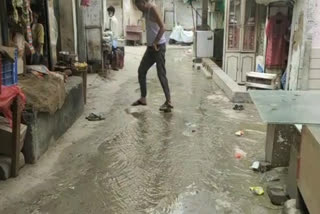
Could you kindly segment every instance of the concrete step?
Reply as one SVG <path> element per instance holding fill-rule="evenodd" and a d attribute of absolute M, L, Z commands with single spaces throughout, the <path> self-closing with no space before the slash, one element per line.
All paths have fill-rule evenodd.
<path fill-rule="evenodd" d="M 212 76 L 213 81 L 224 91 L 226 95 L 230 100 L 231 102 L 238 103 L 252 103 L 251 97 L 250 96 L 248 92 L 244 86 L 240 86 L 234 81 L 217 65 L 210 59 L 205 57 L 202 61 L 203 69 L 207 70 Z"/>

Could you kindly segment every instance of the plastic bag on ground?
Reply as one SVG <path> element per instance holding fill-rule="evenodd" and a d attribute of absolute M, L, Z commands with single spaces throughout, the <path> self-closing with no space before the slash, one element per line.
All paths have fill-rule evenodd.
<path fill-rule="evenodd" d="M 191 43 L 193 42 L 193 38 L 194 34 L 192 31 L 185 31 L 183 27 L 181 25 L 177 25 L 179 26 L 174 27 L 172 32 L 170 36 L 170 39 L 174 40 L 178 42 L 187 43 Z"/>
<path fill-rule="evenodd" d="M 246 157 L 247 155 L 247 153 L 239 148 L 240 147 L 235 147 L 234 150 L 234 155 L 236 159 L 242 159 Z"/>

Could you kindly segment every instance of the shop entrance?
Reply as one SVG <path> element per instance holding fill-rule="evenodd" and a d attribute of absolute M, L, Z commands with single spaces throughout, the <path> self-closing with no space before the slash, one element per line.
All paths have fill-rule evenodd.
<path fill-rule="evenodd" d="M 22 5 L 18 5 L 11 0 L 6 0 L 9 32 L 9 43 L 13 43 L 20 44 L 19 51 L 24 49 L 23 43 L 26 42 L 29 44 L 29 48 L 26 49 L 25 58 L 25 63 L 28 65 L 38 65 L 42 64 L 50 68 L 52 67 L 51 60 L 50 36 L 49 32 L 48 17 L 48 8 L 47 1 L 43 0 L 30 0 L 21 1 Z"/>
<path fill-rule="evenodd" d="M 291 27 L 293 11 L 293 6 L 289 3 L 278 2 L 280 3 L 271 3 L 268 8 L 268 20 L 266 28 L 266 37 L 265 60 L 265 72 L 268 73 L 276 74 L 278 78 L 277 81 L 280 88 L 284 89 L 286 84 L 286 72 L 288 65 L 289 48 L 291 35 Z"/>

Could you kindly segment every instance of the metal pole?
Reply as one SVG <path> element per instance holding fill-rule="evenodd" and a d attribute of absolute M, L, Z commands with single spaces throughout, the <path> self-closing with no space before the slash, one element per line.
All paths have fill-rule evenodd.
<path fill-rule="evenodd" d="M 176 4 L 175 0 L 173 0 L 173 9 L 174 13 L 173 11 L 174 15 L 173 19 L 174 17 L 174 27 L 177 26 L 177 19 L 176 8 Z"/>

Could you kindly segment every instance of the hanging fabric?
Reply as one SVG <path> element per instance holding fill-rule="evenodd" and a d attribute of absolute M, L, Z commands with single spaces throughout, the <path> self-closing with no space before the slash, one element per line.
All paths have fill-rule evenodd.
<path fill-rule="evenodd" d="M 23 8 L 23 0 L 12 0 L 13 14 L 14 19 L 15 23 L 18 23 L 19 21 L 19 15 L 17 7 L 18 8 Z"/>
<path fill-rule="evenodd" d="M 30 5 L 30 0 L 25 0 L 25 6 L 24 4 L 25 8 L 25 9 L 27 12 L 26 28 L 27 30 L 27 39 L 31 53 L 34 53 L 34 51 L 32 35 L 31 25 L 32 21 L 32 11 Z"/>
<path fill-rule="evenodd" d="M 288 58 L 288 45 L 286 37 L 288 36 L 289 28 L 289 22 L 288 17 L 282 14 L 283 13 L 278 13 L 278 14 L 270 18 L 268 23 L 267 26 L 266 33 L 268 41 L 267 47 L 266 60 L 266 67 L 272 69 L 282 69 L 286 67 L 286 63 Z"/>
<path fill-rule="evenodd" d="M 89 7 L 91 2 L 91 0 L 82 0 L 81 3 L 82 6 Z"/>
<path fill-rule="evenodd" d="M 26 102 L 26 97 L 20 87 L 16 86 L 0 86 L 2 92 L 0 96 L 0 110 L 8 120 L 10 124 L 11 128 L 12 126 L 12 117 L 11 104 L 12 104 L 15 97 L 19 96 L 21 100 L 21 109 L 24 109 Z"/>

